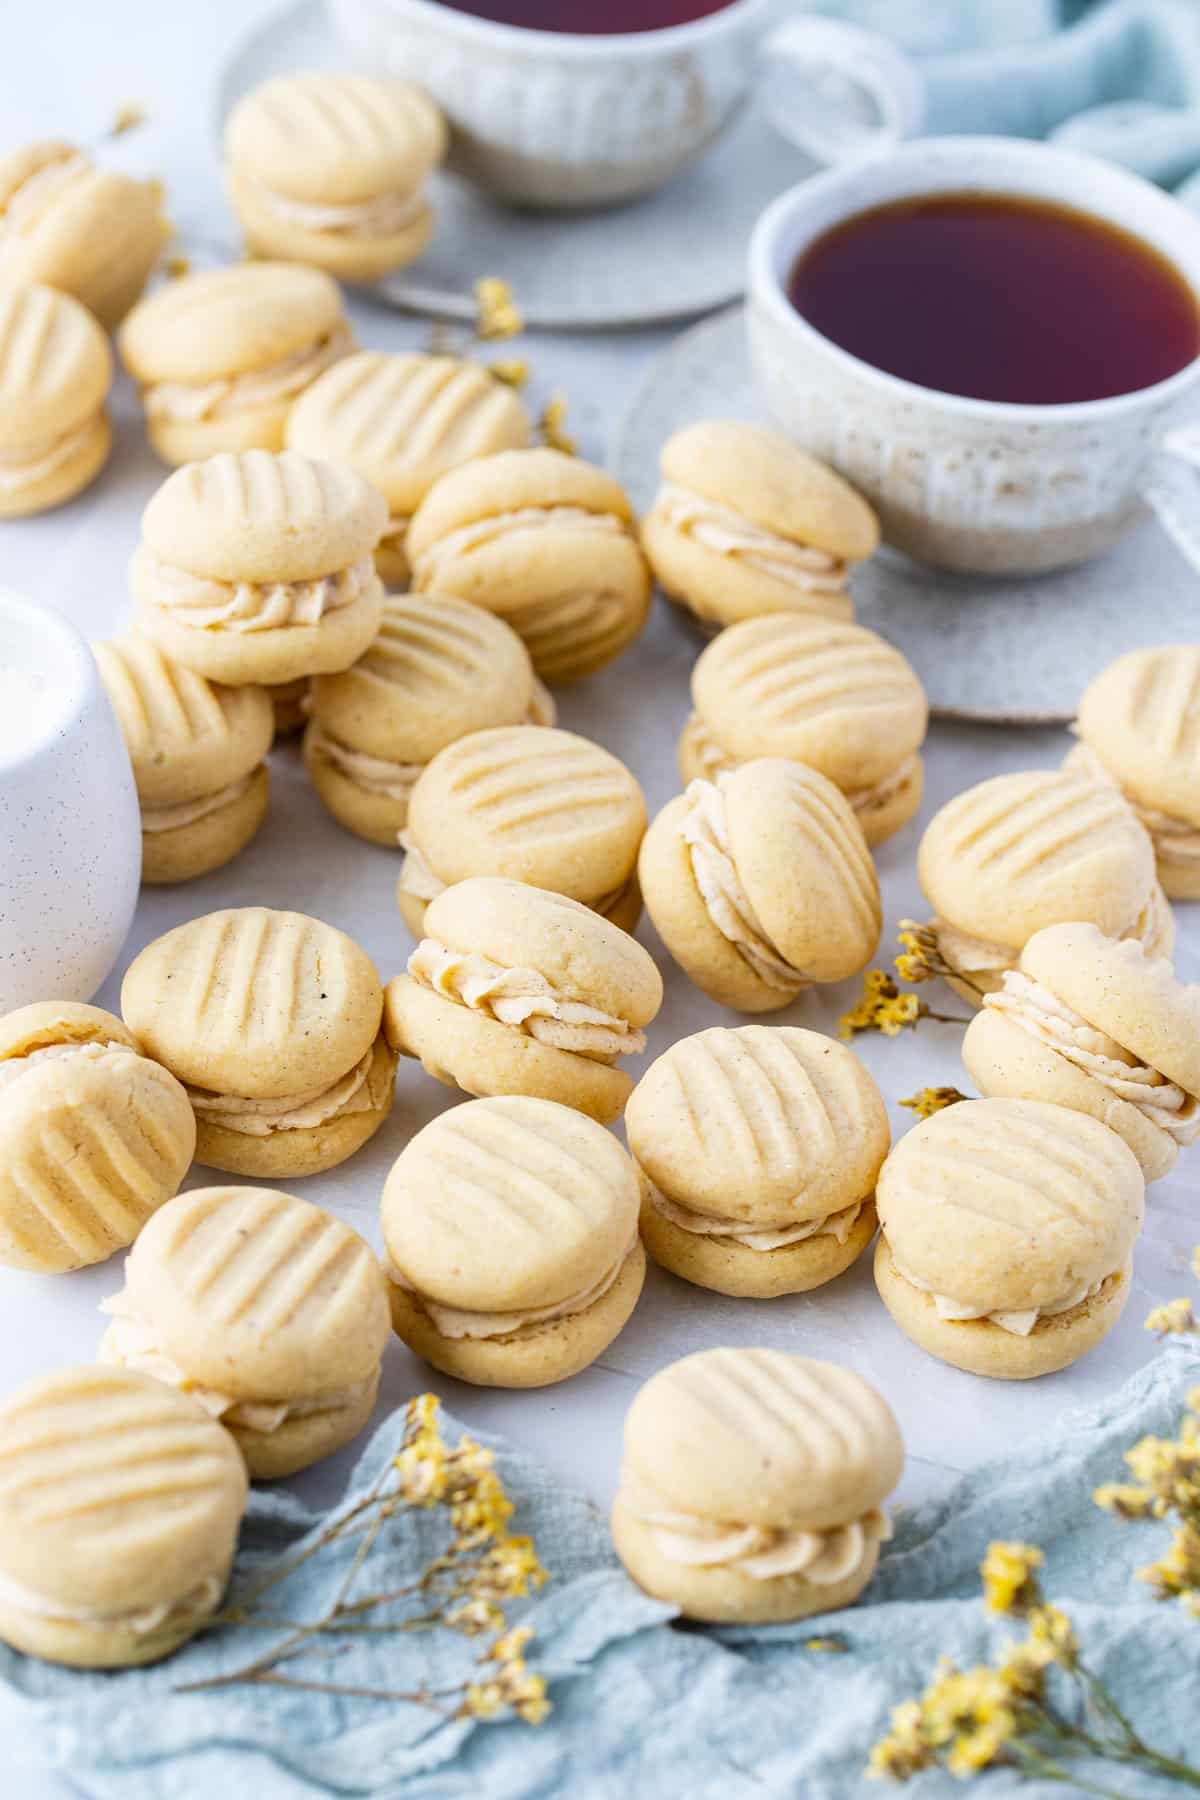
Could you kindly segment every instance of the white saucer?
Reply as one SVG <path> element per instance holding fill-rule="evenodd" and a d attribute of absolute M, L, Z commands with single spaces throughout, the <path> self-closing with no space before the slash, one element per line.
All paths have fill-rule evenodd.
<path fill-rule="evenodd" d="M 756 218 L 770 200 L 815 170 L 814 162 L 779 136 L 753 102 L 701 162 L 658 193 L 628 206 L 583 214 L 541 214 L 505 208 L 450 175 L 436 175 L 429 186 L 438 220 L 434 243 L 419 261 L 374 285 L 371 291 L 397 307 L 444 318 L 474 318 L 473 284 L 482 275 L 509 280 L 528 326 L 556 329 L 587 329 L 655 323 L 695 315 L 726 305 L 743 293 L 747 243 Z M 301 0 L 259 24 L 238 44 L 220 74 L 217 91 L 217 129 L 236 100 L 262 81 L 288 71 L 350 65 L 354 59 L 337 41 L 320 0 Z"/>
<path fill-rule="evenodd" d="M 1105 559 L 1052 575 L 1018 578 L 956 576 L 919 566 L 886 549 L 856 574 L 853 591 L 859 620 L 896 644 L 918 670 L 937 716 L 1010 724 L 1057 724 L 1073 719 L 1079 694 L 1090 679 L 1120 653 L 1151 643 L 1187 641 L 1200 637 L 1200 580 L 1155 523 L 1139 528 Z M 680 427 L 704 418 L 766 418 L 754 396 L 741 306 L 688 330 L 657 360 L 614 435 L 609 462 L 640 513 L 650 507 L 658 483 L 658 453 L 666 439 Z"/>

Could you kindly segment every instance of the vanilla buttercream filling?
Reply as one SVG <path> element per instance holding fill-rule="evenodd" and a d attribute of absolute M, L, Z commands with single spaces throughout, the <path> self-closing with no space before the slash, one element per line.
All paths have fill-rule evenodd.
<path fill-rule="evenodd" d="M 1079 770 L 1119 792 L 1151 837 L 1158 858 L 1165 863 L 1173 862 L 1190 865 L 1200 860 L 1200 825 L 1172 814 L 1145 806 L 1136 800 L 1125 790 L 1089 744 L 1081 741 L 1070 755 L 1065 766 Z"/>
<path fill-rule="evenodd" d="M 159 560 L 143 545 L 138 553 L 148 584 L 154 584 L 153 605 L 178 616 L 182 623 L 193 629 L 245 633 L 319 624 L 326 615 L 383 591 L 371 556 L 365 557 L 343 569 L 315 579 L 273 583 L 229 582 L 201 576 Z"/>
<path fill-rule="evenodd" d="M 863 788 L 844 790 L 845 796 L 855 814 L 867 814 L 880 809 L 886 805 L 910 783 L 916 774 L 920 759 L 915 752 L 905 759 L 892 771 L 873 784 Z"/>
<path fill-rule="evenodd" d="M 1112 1037 L 1091 1024 L 1040 983 L 1019 971 L 1006 972 L 1002 991 L 987 996 L 984 1005 L 1002 1015 L 1135 1108 L 1183 1148 L 1200 1139 L 1200 1100 L 1138 1057 Z"/>
<path fill-rule="evenodd" d="M 425 590 L 438 590 L 450 564 L 459 556 L 469 554 L 521 533 L 551 531 L 585 533 L 608 537 L 629 535 L 625 521 L 615 514 L 591 511 L 582 507 L 563 505 L 546 507 L 525 507 L 495 514 L 454 530 L 422 551 L 412 562 L 413 587 Z"/>
<path fill-rule="evenodd" d="M 319 374 L 353 350 L 355 342 L 348 326 L 340 324 L 321 338 L 259 369 L 202 382 L 164 381 L 147 384 L 141 392 L 146 416 L 188 423 L 255 412 L 290 400 L 304 390 Z"/>
<path fill-rule="evenodd" d="M 687 808 L 678 826 L 688 849 L 692 870 L 704 907 L 713 924 L 761 980 L 776 990 L 794 994 L 810 984 L 809 977 L 784 958 L 769 938 L 740 879 L 731 850 L 725 799 L 719 780 L 715 783 L 696 779 L 686 787 Z"/>
<path fill-rule="evenodd" d="M 0 1060 L 0 1090 L 12 1084 L 31 1070 L 66 1059 L 79 1059 L 91 1062 L 107 1062 L 121 1058 L 137 1057 L 140 1053 L 131 1047 L 113 1040 L 91 1040 L 84 1042 L 66 1042 L 45 1046 L 24 1054 L 7 1056 Z"/>
<path fill-rule="evenodd" d="M 211 815 L 234 803 L 249 791 L 257 773 L 257 769 L 246 776 L 210 794 L 193 800 L 157 807 L 141 806 L 141 825 L 143 833 L 154 834 L 181 828 Z"/>
<path fill-rule="evenodd" d="M 386 527 L 379 541 L 378 550 L 387 550 L 403 554 L 408 530 L 411 524 L 412 514 L 390 516 Z"/>
<path fill-rule="evenodd" d="M 8 246 L 3 240 L 18 235 L 39 216 L 57 195 L 90 172 L 92 165 L 82 152 L 65 150 L 61 154 L 33 171 L 10 195 L 0 214 L 0 259 Z"/>
<path fill-rule="evenodd" d="M 652 1206 L 669 1222 L 694 1235 L 730 1240 L 754 1251 L 769 1252 L 822 1236 L 833 1236 L 841 1246 L 846 1243 L 866 1204 L 865 1199 L 826 1215 L 797 1223 L 792 1213 L 784 1209 L 778 1221 L 750 1223 L 695 1211 L 668 1197 L 643 1172 L 643 1179 Z"/>
<path fill-rule="evenodd" d="M 942 956 L 951 968 L 963 974 L 997 978 L 1016 967 L 1021 950 L 976 936 L 957 927 L 939 916 L 932 921 Z M 1132 939 L 1141 943 L 1149 956 L 1162 954 L 1166 944 L 1170 921 L 1170 909 L 1160 885 L 1155 883 L 1148 902 L 1132 925 L 1120 935 L 1122 939 Z"/>
<path fill-rule="evenodd" d="M 728 1569 L 761 1581 L 796 1574 L 817 1586 L 835 1585 L 861 1572 L 874 1557 L 876 1544 L 891 1539 L 891 1521 L 881 1508 L 872 1508 L 853 1522 L 821 1529 L 770 1526 L 709 1519 L 674 1507 L 647 1485 L 624 1472 L 615 1504 L 649 1528 L 657 1551 L 667 1560 L 684 1566 Z"/>
<path fill-rule="evenodd" d="M 310 731 L 308 748 L 354 785 L 368 793 L 406 805 L 417 780 L 426 765 L 421 763 L 400 763 L 352 749 L 326 732 L 317 720 Z"/>
<path fill-rule="evenodd" d="M 435 939 L 424 937 L 408 959 L 407 970 L 413 980 L 455 1003 L 484 1014 L 551 1047 L 610 1064 L 620 1054 L 638 1054 L 645 1050 L 646 1035 L 619 1017 L 564 995 L 536 970 L 524 967 L 506 967 L 481 954 L 459 952 Z"/>
<path fill-rule="evenodd" d="M 949 1322 L 986 1321 L 1011 1334 L 1023 1337 L 1029 1336 L 1041 1319 L 1060 1315 L 1070 1311 L 1099 1292 L 1111 1275 L 1104 1276 L 1090 1283 L 1080 1283 L 1060 1297 L 1033 1307 L 1018 1309 L 1006 1309 L 972 1305 L 938 1291 L 914 1274 L 898 1260 L 889 1246 L 892 1265 L 900 1276 L 915 1288 L 931 1296 L 939 1319 Z"/>
<path fill-rule="evenodd" d="M 424 903 L 429 903 L 445 891 L 447 884 L 441 880 L 416 844 L 408 830 L 399 831 L 398 841 L 405 854 L 398 880 L 399 890 Z M 608 917 L 629 892 L 633 881 L 632 877 L 617 888 L 595 900 L 581 902 L 602 916 Z M 541 722 L 531 717 L 530 723 Z"/>
<path fill-rule="evenodd" d="M 280 1131 L 312 1129 L 343 1113 L 370 1110 L 370 1096 L 365 1094 L 375 1052 L 374 1044 L 349 1072 L 332 1084 L 293 1095 L 264 1098 L 215 1093 L 187 1086 L 188 1097 L 198 1118 L 218 1128 L 253 1136 L 267 1136 Z M 360 1107 L 353 1104 L 362 1096 L 364 1102 Z"/>
<path fill-rule="evenodd" d="M 423 215 L 427 204 L 422 190 L 390 190 L 359 202 L 327 203 L 304 201 L 281 194 L 260 180 L 239 171 L 239 178 L 252 188 L 263 207 L 281 220 L 309 231 L 368 238 L 388 237 L 403 231 Z"/>
<path fill-rule="evenodd" d="M 15 493 L 38 483 L 71 459 L 93 434 L 99 414 L 93 414 L 82 423 L 62 435 L 40 440 L 36 443 L 0 452 L 0 492 Z"/>
<path fill-rule="evenodd" d="M 865 814 L 883 807 L 913 779 L 919 765 L 919 756 L 915 753 L 905 759 L 892 771 L 873 784 L 862 788 L 841 790 L 855 813 Z M 737 759 L 724 749 L 713 735 L 698 712 L 692 711 L 685 728 L 691 753 L 701 771 L 702 778 L 712 782 L 719 774 L 727 772 L 739 765 Z"/>
<path fill-rule="evenodd" d="M 598 1302 L 615 1286 L 639 1241 L 636 1225 L 628 1244 L 613 1264 L 594 1284 L 563 1300 L 544 1307 L 507 1312 L 486 1312 L 451 1307 L 432 1300 L 413 1285 L 395 1264 L 385 1258 L 385 1273 L 393 1284 L 413 1296 L 441 1336 L 452 1339 L 494 1339 L 582 1313 Z"/>
<path fill-rule="evenodd" d="M 0 1575 L 0 1604 L 33 1616 L 82 1627 L 110 1627 L 116 1631 L 128 1631 L 141 1638 L 166 1630 L 174 1631 L 209 1618 L 218 1606 L 226 1586 L 226 1578 L 215 1575 L 207 1576 L 176 1599 L 143 1608 L 110 1611 L 70 1606 L 50 1599 L 4 1575 Z"/>
<path fill-rule="evenodd" d="M 848 571 L 845 561 L 758 525 L 742 514 L 681 485 L 667 482 L 660 489 L 653 509 L 664 524 L 690 537 L 705 547 L 806 592 L 841 594 L 845 589 Z"/>
<path fill-rule="evenodd" d="M 354 1406 L 366 1398 L 373 1388 L 375 1377 L 319 1395 L 280 1400 L 254 1400 L 230 1394 L 219 1388 L 194 1381 L 167 1352 L 152 1325 L 130 1299 L 128 1289 L 102 1302 L 100 1310 L 112 1319 L 98 1350 L 100 1362 L 142 1372 L 189 1395 L 213 1417 L 227 1426 L 239 1427 L 269 1435 L 278 1431 L 286 1422 Z"/>

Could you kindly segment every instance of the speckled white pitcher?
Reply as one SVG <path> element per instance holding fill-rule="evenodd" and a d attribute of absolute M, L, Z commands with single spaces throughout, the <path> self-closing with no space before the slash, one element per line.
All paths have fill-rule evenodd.
<path fill-rule="evenodd" d="M 1005 404 L 935 392 L 876 369 L 829 341 L 797 313 L 787 297 L 786 282 L 797 257 L 830 227 L 868 208 L 920 194 L 973 191 L 1034 196 L 1099 216 L 1137 235 L 1168 257 L 1200 295 L 1200 219 L 1146 181 L 1091 156 L 1022 140 L 966 137 L 924 140 L 900 146 L 886 157 L 816 176 L 774 201 L 756 226 L 750 253 L 748 328 L 757 394 L 770 416 L 790 439 L 836 466 L 878 507 L 887 541 L 927 564 L 961 571 L 1030 574 L 1085 561 L 1112 547 L 1152 506 L 1190 560 L 1200 564 L 1200 492 L 1192 465 L 1200 464 L 1200 426 L 1183 426 L 1188 416 L 1200 422 L 1200 358 L 1153 386 L 1095 401 L 1040 406 Z"/>
<path fill-rule="evenodd" d="M 140 814 L 128 755 L 87 643 L 61 615 L 0 588 L 0 743 L 0 1014 L 41 999 L 89 1000 L 111 971 L 130 926 L 138 896 L 141 862 Z"/>

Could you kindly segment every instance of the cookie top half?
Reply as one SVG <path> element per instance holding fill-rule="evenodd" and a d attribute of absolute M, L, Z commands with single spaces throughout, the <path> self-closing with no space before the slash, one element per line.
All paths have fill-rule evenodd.
<path fill-rule="evenodd" d="M 308 349 L 346 323 L 338 283 L 321 271 L 294 263 L 256 261 L 192 273 L 155 290 L 130 312 L 119 333 L 119 348 L 128 371 L 141 383 L 179 382 L 194 383 L 249 373 Z"/>
<path fill-rule="evenodd" d="M 104 403 L 112 380 L 112 359 L 106 335 L 86 308 L 70 296 L 42 285 L 0 287 L 0 450 L 22 448 L 61 438 L 92 417 Z"/>
<path fill-rule="evenodd" d="M 1080 700 L 1076 728 L 1080 737 L 1128 794 L 1142 806 L 1200 824 L 1200 644 L 1153 645 L 1115 660 L 1088 686 Z"/>
<path fill-rule="evenodd" d="M 233 109 L 225 130 L 225 150 L 231 162 L 279 194 L 301 201 L 353 204 L 390 192 L 414 190 L 444 153 L 447 132 L 439 110 L 423 90 L 407 82 L 355 74 L 316 72 L 276 77 L 251 91 Z"/>

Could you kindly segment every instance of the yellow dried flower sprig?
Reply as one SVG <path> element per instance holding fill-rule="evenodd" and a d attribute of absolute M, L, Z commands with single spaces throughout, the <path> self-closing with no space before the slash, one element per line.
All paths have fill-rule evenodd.
<path fill-rule="evenodd" d="M 968 1021 L 959 1017 L 936 1012 L 916 994 L 901 991 L 893 977 L 882 969 L 871 969 L 864 974 L 862 995 L 853 1008 L 840 1017 L 838 1031 L 842 1041 L 848 1041 L 861 1032 L 876 1031 L 887 1037 L 896 1037 L 905 1029 L 915 1029 L 922 1020 L 965 1025 Z"/>
<path fill-rule="evenodd" d="M 952 963 L 942 950 L 936 926 L 932 921 L 924 923 L 905 919 L 900 921 L 898 935 L 901 952 L 894 960 L 894 965 L 902 980 L 915 985 L 934 979 L 954 980 L 982 998 L 983 991 L 971 976 Z"/>
<path fill-rule="evenodd" d="M 920 1120 L 924 1120 L 954 1104 L 967 1100 L 968 1096 L 951 1086 L 925 1087 L 913 1095 L 899 1100 L 899 1105 L 914 1112 Z"/>

